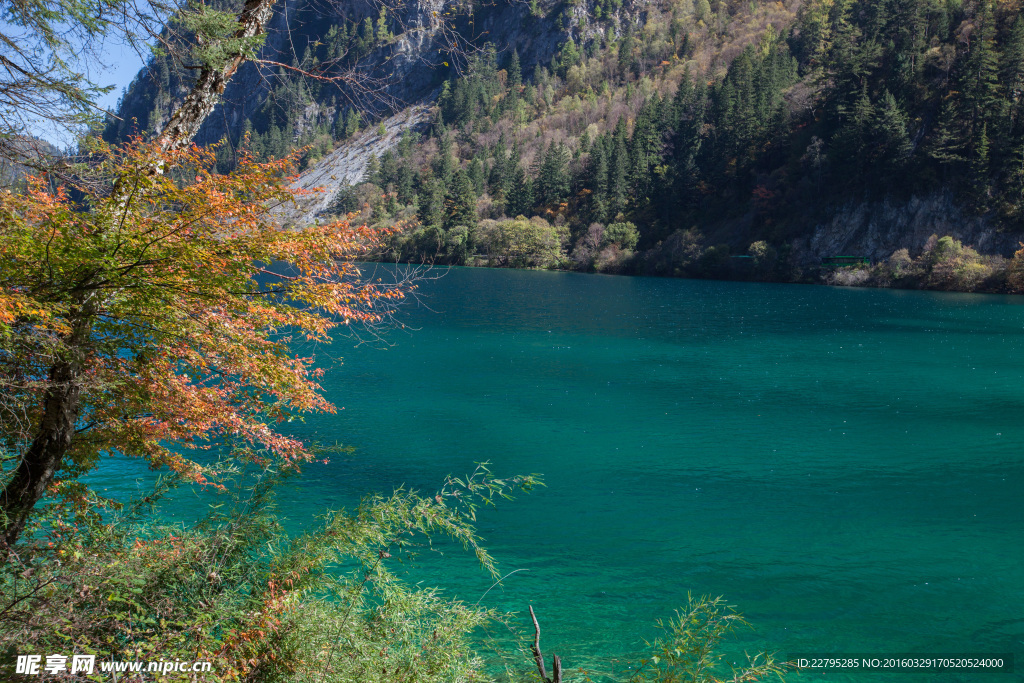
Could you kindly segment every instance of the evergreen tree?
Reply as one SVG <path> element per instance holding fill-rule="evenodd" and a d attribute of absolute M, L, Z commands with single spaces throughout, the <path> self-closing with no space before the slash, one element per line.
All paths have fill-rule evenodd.
<path fill-rule="evenodd" d="M 612 152 L 610 156 L 608 189 L 609 197 L 609 218 L 615 218 L 619 213 L 623 213 L 627 210 L 629 191 L 629 158 L 627 144 L 625 119 L 620 118 L 617 123 L 612 138 Z"/>
<path fill-rule="evenodd" d="M 609 172 L 605 146 L 603 138 L 599 137 L 593 146 L 590 156 L 587 173 L 587 186 L 590 191 L 589 203 L 590 221 L 603 223 L 607 222 L 608 204 L 609 204 L 608 187 Z"/>
<path fill-rule="evenodd" d="M 471 160 L 468 166 L 468 174 L 471 181 L 474 193 L 477 196 L 484 194 L 486 183 L 486 175 L 483 163 L 478 155 L 474 155 Z"/>
<path fill-rule="evenodd" d="M 875 111 L 866 135 L 870 145 L 868 178 L 877 181 L 883 189 L 891 187 L 891 183 L 898 178 L 897 174 L 903 167 L 911 151 L 911 144 L 907 130 L 907 120 L 892 94 L 886 91 L 882 97 L 881 106 Z"/>
<path fill-rule="evenodd" d="M 369 51 L 372 47 L 374 45 L 376 32 L 371 17 L 367 16 L 364 20 L 360 32 L 360 38 L 362 39 L 364 51 Z"/>
<path fill-rule="evenodd" d="M 507 213 L 513 217 L 519 215 L 531 215 L 534 205 L 533 184 L 517 161 L 512 170 L 507 205 Z"/>
<path fill-rule="evenodd" d="M 1000 79 L 1008 100 L 1011 104 L 1014 118 L 1019 118 L 1018 111 L 1024 91 L 1024 16 L 1018 15 L 1014 21 L 1000 55 Z"/>
<path fill-rule="evenodd" d="M 845 121 L 832 139 L 832 148 L 836 163 L 842 170 L 846 183 L 857 185 L 861 184 L 867 180 L 866 172 L 870 164 L 868 152 L 871 144 L 871 125 L 874 107 L 867 93 L 867 83 L 862 87 L 860 96 L 848 114 Z"/>
<path fill-rule="evenodd" d="M 628 81 L 633 74 L 634 58 L 633 51 L 636 42 L 632 35 L 629 31 L 631 26 L 627 24 L 627 32 L 620 44 L 618 50 L 618 64 L 620 77 L 623 83 Z"/>
<path fill-rule="evenodd" d="M 661 101 L 656 94 L 642 106 L 637 116 L 629 147 L 631 163 L 630 175 L 635 199 L 640 203 L 645 203 L 653 195 L 654 169 L 660 162 L 662 153 L 661 144 L 660 111 Z"/>
<path fill-rule="evenodd" d="M 511 179 L 512 170 L 509 166 L 509 158 L 503 135 L 496 144 L 493 153 L 494 161 L 491 167 L 488 182 L 490 194 L 496 199 L 503 200 L 507 197 Z"/>
<path fill-rule="evenodd" d="M 452 142 L 449 134 L 443 134 L 439 141 L 439 151 L 433 162 L 433 170 L 436 177 L 442 184 L 447 185 L 451 182 L 456 167 L 452 154 Z"/>
<path fill-rule="evenodd" d="M 353 108 L 349 108 L 345 117 L 344 132 L 344 137 L 347 138 L 356 134 L 360 130 L 361 117 L 360 112 Z"/>
<path fill-rule="evenodd" d="M 375 154 L 371 154 L 363 177 L 363 182 L 375 183 L 385 187 L 386 182 L 381 182 L 380 173 L 381 169 L 381 165 Z"/>
<path fill-rule="evenodd" d="M 376 29 L 376 37 L 379 42 L 386 42 L 392 37 L 388 28 L 387 9 L 386 5 L 381 4 Z"/>
<path fill-rule="evenodd" d="M 557 72 L 560 76 L 564 77 L 569 68 L 579 64 L 581 57 L 580 53 L 576 45 L 571 36 L 569 36 L 563 46 L 558 57 L 558 68 Z"/>
<path fill-rule="evenodd" d="M 514 48 L 507 71 L 507 85 L 511 94 L 518 95 L 519 88 L 522 84 L 522 76 L 520 60 L 518 50 Z"/>
<path fill-rule="evenodd" d="M 973 148 L 970 166 L 972 198 L 978 208 L 982 209 L 986 207 L 988 198 L 989 180 L 990 147 L 986 124 L 982 124 Z"/>
<path fill-rule="evenodd" d="M 1024 141 L 1018 139 L 1011 154 L 1006 175 L 1007 177 L 1004 190 L 1006 206 L 1010 214 L 1019 219 L 1024 202 Z"/>
<path fill-rule="evenodd" d="M 459 226 L 463 226 L 474 229 L 477 223 L 476 204 L 476 196 L 473 190 L 472 182 L 465 170 L 460 169 L 453 175 L 453 181 L 445 198 L 445 207 L 443 223 L 443 228 L 447 231 Z"/>
<path fill-rule="evenodd" d="M 951 96 L 944 101 L 940 108 L 936 127 L 929 140 L 926 150 L 927 155 L 936 162 L 940 170 L 942 181 L 948 181 L 955 176 L 958 168 L 966 158 L 963 121 L 959 111 L 959 103 L 957 97 Z"/>
<path fill-rule="evenodd" d="M 539 203 L 547 205 L 560 203 L 568 197 L 570 186 L 568 171 L 569 154 L 563 143 L 553 144 L 548 147 L 543 156 L 536 176 L 536 198 Z"/>
<path fill-rule="evenodd" d="M 445 211 L 445 196 L 444 185 L 436 178 L 431 176 L 423 179 L 418 196 L 419 201 L 418 214 L 419 221 L 424 228 L 440 229 L 444 225 Z"/>
<path fill-rule="evenodd" d="M 398 200 L 404 204 L 413 203 L 416 184 L 418 180 L 418 173 L 407 163 L 402 163 L 398 167 L 394 176 L 394 183 L 397 194 Z"/>
<path fill-rule="evenodd" d="M 973 138 L 977 139 L 982 126 L 989 122 L 1002 103 L 998 90 L 999 61 L 993 38 L 995 33 L 995 23 L 990 4 L 987 0 L 982 0 L 980 17 L 974 34 L 971 38 L 970 49 L 964 65 L 961 81 L 961 88 L 964 106 L 963 113 L 969 117 L 969 126 Z"/>

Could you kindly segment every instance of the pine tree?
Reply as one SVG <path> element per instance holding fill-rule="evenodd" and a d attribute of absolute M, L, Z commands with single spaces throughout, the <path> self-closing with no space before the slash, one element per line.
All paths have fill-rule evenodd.
<path fill-rule="evenodd" d="M 445 198 L 444 186 L 435 177 L 428 177 L 423 180 L 418 196 L 419 201 L 418 214 L 419 221 L 424 228 L 440 229 L 444 224 Z"/>
<path fill-rule="evenodd" d="M 558 61 L 558 68 L 557 72 L 560 76 L 564 77 L 569 68 L 579 64 L 581 57 L 580 53 L 576 45 L 571 36 L 568 37 L 559 54 Z"/>
<path fill-rule="evenodd" d="M 618 64 L 620 77 L 623 83 L 628 81 L 633 72 L 634 60 L 633 50 L 636 42 L 631 33 L 627 33 L 620 43 L 618 50 Z M 631 26 L 627 24 L 627 32 Z"/>
<path fill-rule="evenodd" d="M 517 162 L 512 170 L 507 205 L 507 212 L 510 216 L 525 215 L 531 214 L 534 206 L 533 184 L 530 179 L 526 177 L 525 171 Z"/>
<path fill-rule="evenodd" d="M 587 187 L 591 192 L 589 201 L 590 221 L 603 223 L 607 222 L 608 202 L 608 183 L 609 175 L 607 159 L 603 137 L 599 137 L 593 146 L 588 164 L 587 179 Z"/>
<path fill-rule="evenodd" d="M 517 49 L 514 48 L 507 71 L 507 85 L 511 94 L 518 96 L 519 89 L 522 84 L 522 76 L 520 60 Z"/>
<path fill-rule="evenodd" d="M 478 155 L 474 155 L 471 160 L 468 166 L 468 174 L 472 183 L 473 189 L 476 196 L 483 195 L 486 183 L 486 175 L 483 163 Z"/>
<path fill-rule="evenodd" d="M 958 167 L 966 160 L 965 141 L 965 136 L 963 128 L 963 119 L 960 115 L 958 97 L 950 96 L 941 105 L 935 129 L 927 143 L 926 154 L 937 163 L 942 171 L 942 180 L 947 181 L 956 176 Z"/>
<path fill-rule="evenodd" d="M 618 214 L 626 211 L 628 203 L 629 187 L 629 160 L 626 137 L 626 127 L 625 120 L 620 118 L 614 130 L 612 141 L 612 152 L 609 167 L 609 218 L 615 218 Z"/>
<path fill-rule="evenodd" d="M 542 204 L 556 204 L 565 200 L 569 193 L 569 184 L 568 166 L 569 158 L 568 151 L 562 143 L 555 144 L 551 143 L 544 154 L 536 174 L 536 199 Z"/>
<path fill-rule="evenodd" d="M 415 189 L 418 179 L 418 173 L 405 163 L 403 163 L 398 166 L 394 175 L 394 183 L 397 193 L 399 201 L 407 204 L 414 201 Z"/>
<path fill-rule="evenodd" d="M 1006 173 L 1007 178 L 1004 190 L 1003 202 L 1009 214 L 1019 218 L 1024 207 L 1024 139 L 1018 138 L 1015 142 Z"/>
<path fill-rule="evenodd" d="M 654 176 L 653 169 L 661 161 L 661 133 L 659 124 L 661 101 L 657 94 L 642 106 L 637 116 L 629 147 L 631 162 L 631 183 L 634 190 L 634 198 L 640 202 L 645 202 L 652 196 Z"/>
<path fill-rule="evenodd" d="M 491 195 L 498 200 L 504 200 L 507 196 L 511 178 L 511 171 L 504 136 L 501 136 L 496 144 L 493 153 L 494 160 L 488 179 L 489 190 Z"/>
<path fill-rule="evenodd" d="M 445 198 L 445 207 L 443 224 L 444 230 L 450 230 L 457 226 L 475 227 L 477 223 L 476 204 L 476 198 L 470 178 L 465 170 L 460 169 L 453 175 L 453 181 Z"/>
<path fill-rule="evenodd" d="M 907 130 L 907 119 L 893 95 L 886 90 L 881 100 L 881 104 L 874 113 L 866 135 L 871 147 L 869 162 L 871 166 L 867 177 L 878 181 L 881 188 L 888 188 L 904 165 L 911 151 L 911 144 Z"/>
<path fill-rule="evenodd" d="M 870 162 L 867 150 L 872 143 L 870 130 L 873 113 L 873 105 L 867 93 L 867 83 L 862 88 L 860 96 L 848 114 L 844 123 L 832 139 L 832 155 L 836 164 L 843 169 L 847 180 L 856 185 L 868 180 L 866 172 Z"/>
<path fill-rule="evenodd" d="M 975 33 L 972 37 L 969 53 L 965 62 L 961 82 L 961 89 L 964 105 L 963 113 L 968 116 L 972 137 L 976 138 L 982 126 L 990 122 L 1002 103 L 999 94 L 999 67 L 998 54 L 994 45 L 995 22 L 989 1 L 982 0 L 981 5 L 982 10 Z"/>
<path fill-rule="evenodd" d="M 977 208 L 982 209 L 986 207 L 988 199 L 990 148 L 986 122 L 982 125 L 973 146 L 970 166 L 971 174 L 971 185 L 972 195 Z"/>
<path fill-rule="evenodd" d="M 443 134 L 439 141 L 439 151 L 432 164 L 434 173 L 438 180 L 445 185 L 449 184 L 455 171 L 455 163 L 452 154 L 452 142 L 449 134 Z"/>
<path fill-rule="evenodd" d="M 347 138 L 356 134 L 360 130 L 361 117 L 360 112 L 354 108 L 350 108 L 347 113 L 345 118 L 344 133 L 344 137 Z"/>
<path fill-rule="evenodd" d="M 216 166 L 218 173 L 225 174 L 229 173 L 234 168 L 235 162 L 235 157 L 234 148 L 229 142 L 228 138 L 225 135 L 218 144 L 215 151 Z"/>
<path fill-rule="evenodd" d="M 381 165 L 375 154 L 371 154 L 363 177 L 363 182 L 372 183 L 377 183 L 381 180 L 379 176 L 380 176 Z M 379 185 L 387 185 L 383 182 L 380 182 Z"/>
<path fill-rule="evenodd" d="M 376 37 L 379 42 L 385 42 L 391 39 L 391 34 L 388 28 L 387 9 L 386 5 L 381 4 L 380 11 L 378 18 L 376 29 Z"/>
<path fill-rule="evenodd" d="M 1000 80 L 1010 104 L 1011 110 L 1012 123 L 1016 123 L 1020 118 L 1020 108 L 1024 91 L 1024 16 L 1018 15 L 1012 26 L 1000 56 Z"/>

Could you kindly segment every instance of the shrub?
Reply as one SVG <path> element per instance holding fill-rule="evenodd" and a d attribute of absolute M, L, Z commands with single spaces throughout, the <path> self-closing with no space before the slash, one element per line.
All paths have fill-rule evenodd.
<path fill-rule="evenodd" d="M 767 275 L 774 270 L 778 262 L 778 254 L 775 248 L 764 240 L 760 240 L 752 243 L 748 249 L 748 255 L 752 257 L 754 268 L 759 274 L 763 276 Z"/>
<path fill-rule="evenodd" d="M 725 604 L 722 597 L 712 598 L 706 597 L 694 598 L 688 595 L 688 605 L 667 622 L 657 622 L 664 634 L 651 645 L 652 655 L 643 661 L 631 681 L 637 683 L 732 683 L 758 681 L 768 677 L 779 677 L 789 668 L 786 664 L 778 662 L 773 655 L 764 652 L 750 657 L 745 665 L 731 670 L 720 678 L 722 653 L 720 649 L 722 639 L 737 627 L 749 625 L 733 607 Z"/>
<path fill-rule="evenodd" d="M 604 240 L 605 228 L 603 224 L 596 222 L 588 226 L 587 231 L 578 237 L 571 255 L 571 259 L 574 267 L 580 270 L 589 270 L 593 268 L 595 256 L 599 251 Z"/>
<path fill-rule="evenodd" d="M 981 258 L 978 252 L 970 246 L 963 246 L 961 242 L 949 236 L 944 236 L 936 241 L 934 247 L 923 256 L 928 268 L 927 283 L 932 287 L 962 291 L 971 291 L 975 289 L 992 274 L 992 270 Z"/>
<path fill-rule="evenodd" d="M 849 267 L 838 268 L 827 275 L 826 280 L 828 284 L 839 286 L 870 286 L 872 283 L 872 274 L 870 270 L 865 268 Z"/>
<path fill-rule="evenodd" d="M 1021 243 L 1021 249 L 1017 250 L 1009 263 L 1007 278 L 1007 284 L 1010 291 L 1016 293 L 1024 292 L 1024 243 Z"/>
<path fill-rule="evenodd" d="M 898 279 L 917 274 L 918 270 L 915 266 L 914 262 L 906 248 L 902 248 L 893 252 L 887 261 L 887 265 L 893 278 Z"/>
<path fill-rule="evenodd" d="M 613 244 L 617 245 L 620 249 L 631 251 L 636 248 L 639 238 L 639 232 L 636 226 L 631 222 L 610 223 L 605 230 L 603 240 L 605 246 Z"/>
<path fill-rule="evenodd" d="M 138 506 L 87 528 L 56 527 L 52 544 L 23 544 L 0 573 L 0 650 L 10 654 L 0 666 L 10 666 L 16 654 L 47 652 L 93 653 L 116 660 L 210 660 L 217 681 L 473 681 L 487 678 L 482 658 L 474 651 L 470 635 L 481 627 L 506 621 L 505 615 L 443 597 L 437 590 L 407 585 L 396 572 L 396 566 L 420 538 L 445 535 L 474 553 L 483 567 L 498 579 L 492 559 L 480 545 L 473 524 L 476 507 L 537 483 L 535 477 L 494 478 L 484 465 L 466 479 L 449 478 L 434 497 L 400 489 L 389 496 L 368 496 L 354 512 L 330 512 L 316 529 L 289 539 L 273 514 L 273 489 L 280 476 L 261 478 L 229 508 L 218 507 L 189 529 L 155 526 Z"/>
<path fill-rule="evenodd" d="M 513 267 L 558 267 L 564 260 L 564 246 L 569 231 L 563 226 L 557 228 L 538 216 L 528 220 L 521 215 L 513 219 L 498 221 L 482 221 L 479 227 L 478 238 L 481 248 L 488 256 L 493 265 Z"/>

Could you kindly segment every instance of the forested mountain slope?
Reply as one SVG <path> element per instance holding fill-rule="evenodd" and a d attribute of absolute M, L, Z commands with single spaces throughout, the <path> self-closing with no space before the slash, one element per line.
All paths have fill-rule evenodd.
<path fill-rule="evenodd" d="M 236 83 L 202 135 L 205 142 L 227 139 L 219 154 L 225 168 L 246 131 L 257 154 L 276 155 L 310 144 L 303 163 L 312 163 L 339 144 L 366 166 L 360 185 L 346 186 L 337 172 L 319 173 L 335 196 L 327 211 L 362 210 L 367 221 L 401 224 L 388 256 L 409 260 L 557 267 L 697 276 L 795 280 L 827 275 L 832 281 L 993 290 L 1016 288 L 1024 197 L 1024 27 L 1019 0 L 812 0 L 783 2 L 684 0 L 576 0 L 564 3 L 414 4 L 391 10 L 351 3 L 329 15 L 302 0 L 291 1 L 266 49 L 299 70 L 257 68 Z M 124 109 L 144 127 L 157 128 L 180 78 L 158 57 L 127 94 Z M 388 86 L 363 93 L 304 77 L 302 72 L 333 59 L 384 80 Z M 400 135 L 377 120 L 420 100 L 432 108 Z M 872 267 L 830 269 L 829 260 L 840 255 L 863 257 Z M 450 52 L 451 35 L 461 36 L 460 51 Z M 125 127 L 110 127 L 108 135 L 124 135 Z"/>

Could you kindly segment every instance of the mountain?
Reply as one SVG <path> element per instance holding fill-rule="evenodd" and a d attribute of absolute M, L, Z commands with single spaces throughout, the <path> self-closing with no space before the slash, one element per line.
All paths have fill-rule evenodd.
<path fill-rule="evenodd" d="M 326 7 L 309 0 L 289 0 L 276 17 L 262 57 L 280 66 L 251 65 L 232 82 L 223 104 L 200 131 L 199 143 L 224 142 L 217 155 L 224 170 L 231 168 L 233 150 L 247 134 L 255 152 L 272 157 L 303 146 L 304 185 L 323 185 L 327 191 L 296 214 L 296 220 L 357 209 L 366 221 L 406 226 L 393 238 L 388 258 L 716 277 L 1015 291 L 1024 256 L 1014 255 L 1024 235 L 1024 29 L 1020 0 L 812 0 L 783 2 L 686 0 L 573 0 L 569 2 L 417 3 L 389 8 L 355 2 Z M 157 130 L 188 78 L 159 56 L 140 74 L 122 102 L 122 118 L 145 130 Z M 348 70 L 345 83 L 311 78 L 324 65 Z M 127 134 L 121 123 L 106 131 L 111 138 Z"/>

